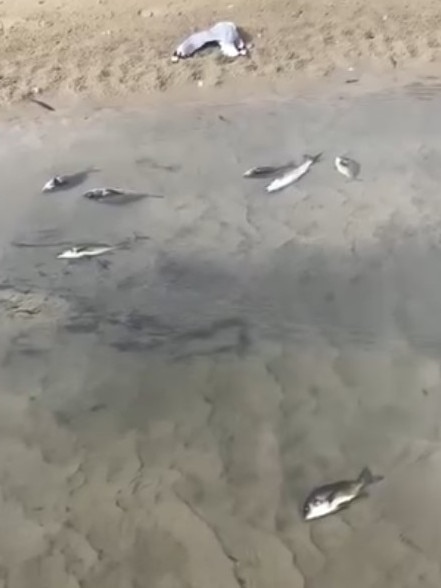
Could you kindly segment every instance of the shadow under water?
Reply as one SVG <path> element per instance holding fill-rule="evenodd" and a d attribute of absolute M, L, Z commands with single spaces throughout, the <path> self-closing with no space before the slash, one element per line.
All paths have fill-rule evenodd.
<path fill-rule="evenodd" d="M 94 552 L 103 553 L 95 571 L 83 572 L 84 586 L 91 586 L 97 575 L 116 577 L 112 554 L 122 553 L 121 541 L 133 558 L 138 552 L 152 565 L 152 586 L 161 586 L 163 577 L 184 577 L 184 585 L 191 585 L 191 576 L 206 559 L 216 562 L 221 585 L 249 585 L 274 576 L 280 586 L 349 587 L 358 573 L 358 587 L 382 586 L 391 573 L 402 581 L 409 576 L 409 562 L 428 580 L 421 586 L 433 586 L 433 562 L 441 561 L 441 543 L 433 541 L 432 533 L 439 522 L 436 508 L 441 436 L 441 318 L 441 253 L 434 243 L 421 247 L 421 239 L 394 240 L 389 237 L 374 251 L 344 254 L 287 243 L 256 267 L 237 259 L 227 263 L 179 255 L 160 257 L 150 283 L 136 288 L 136 266 L 130 290 L 108 289 L 105 282 L 82 284 L 79 272 L 66 284 L 53 272 L 51 295 L 64 303 L 43 309 L 18 327 L 27 336 L 11 341 L 2 357 L 2 418 L 10 420 L 2 438 L 6 448 L 18 442 L 25 469 L 14 471 L 7 480 L 7 489 L 16 491 L 19 482 L 40 492 L 22 492 L 20 500 L 27 512 L 37 512 L 45 529 L 54 519 L 65 525 L 64 541 L 90 541 Z M 340 515 L 307 525 L 298 512 L 305 496 L 315 485 L 356 476 L 364 465 L 386 477 L 366 498 Z M 120 577 L 145 578 L 141 563 L 132 568 L 124 557 L 114 564 Z M 0 311 L 8 321 L 14 306 L 6 293 L 0 297 Z M 19 304 L 30 306 L 31 288 Z M 167 553 L 164 569 L 157 558 Z M 39 279 L 30 268 L 28 281 Z M 37 525 L 35 513 L 26 524 Z M 56 497 L 56 508 L 45 495 Z M 15 442 L 17 430 L 26 432 Z M 249 567 L 250 552 L 257 555 Z M 77 542 L 70 547 L 77 554 Z"/>

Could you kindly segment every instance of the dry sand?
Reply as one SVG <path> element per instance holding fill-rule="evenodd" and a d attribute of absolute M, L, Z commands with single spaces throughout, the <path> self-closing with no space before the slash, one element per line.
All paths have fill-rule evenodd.
<path fill-rule="evenodd" d="M 425 65 L 439 60 L 441 41 L 441 19 L 438 0 L 421 0 L 410 2 L 399 0 L 243 0 L 222 0 L 213 4 L 203 0 L 1 0 L 0 5 L 0 102 L 18 101 L 35 87 L 46 93 L 59 94 L 65 101 L 80 94 L 103 100 L 113 99 L 117 96 L 142 95 L 197 86 L 197 82 L 203 82 L 205 88 L 234 82 L 248 88 L 255 82 L 287 82 L 294 84 L 304 77 L 321 77 L 331 74 L 335 68 L 344 70 L 361 65 L 378 70 Z M 214 55 L 197 57 L 185 63 L 170 64 L 170 56 L 176 45 L 192 31 L 209 26 L 219 20 L 233 20 L 244 29 L 255 45 L 250 58 L 228 63 Z"/>
<path fill-rule="evenodd" d="M 348 98 L 133 112 L 100 112 L 81 119 L 53 114 L 43 122 L 2 123 L 0 174 L 2 178 L 0 327 L 0 506 L 0 585 L 9 588 L 347 588 L 439 588 L 441 552 L 439 496 L 441 464 L 441 309 L 440 100 L 427 89 L 422 102 L 404 91 Z M 302 523 L 298 511 L 305 494 L 316 484 L 357 474 L 365 464 L 386 477 L 366 498 L 342 514 L 309 524 Z M 297 186 L 269 198 L 261 183 L 240 178 L 243 170 L 255 164 L 282 161 L 305 150 L 324 151 L 323 161 Z M 118 242 L 134 234 L 150 236 L 109 257 L 107 267 L 95 261 L 69 265 L 54 258 L 67 241 Z M 116 208 L 81 199 L 81 190 L 106 182 L 166 196 Z M 38 191 L 51 173 L 72 173 L 93 166 L 99 169 L 73 191 L 44 196 Z M 362 182 L 348 182 L 332 169 L 332 156 L 344 150 L 362 162 Z"/>

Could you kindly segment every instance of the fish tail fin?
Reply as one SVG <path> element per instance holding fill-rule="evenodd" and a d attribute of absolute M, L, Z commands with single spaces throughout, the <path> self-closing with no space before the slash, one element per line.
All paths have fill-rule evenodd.
<path fill-rule="evenodd" d="M 383 480 L 383 476 L 377 476 L 373 475 L 369 468 L 365 467 L 361 472 L 359 476 L 358 481 L 365 487 L 367 486 Z"/>
<path fill-rule="evenodd" d="M 310 161 L 313 163 L 315 163 L 319 161 L 321 159 L 323 152 L 321 152 L 315 155 L 305 154 L 303 155 L 305 161 L 309 160 Z"/>

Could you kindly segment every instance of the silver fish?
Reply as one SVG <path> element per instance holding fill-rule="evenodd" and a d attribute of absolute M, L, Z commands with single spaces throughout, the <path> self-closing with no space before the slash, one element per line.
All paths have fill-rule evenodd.
<path fill-rule="evenodd" d="M 256 178 L 267 177 L 272 176 L 278 173 L 281 173 L 291 168 L 295 165 L 292 161 L 289 163 L 284 165 L 276 166 L 259 166 L 251 168 L 244 172 L 243 177 L 248 178 Z"/>
<path fill-rule="evenodd" d="M 361 167 L 358 162 L 350 158 L 343 156 L 339 156 L 335 158 L 335 166 L 338 171 L 343 175 L 350 179 L 356 179 L 360 172 Z"/>
<path fill-rule="evenodd" d="M 65 176 L 54 176 L 54 177 L 47 181 L 43 187 L 41 192 L 47 192 L 52 191 L 63 186 L 66 186 L 68 182 L 68 178 Z"/>
<path fill-rule="evenodd" d="M 350 503 L 364 495 L 364 490 L 370 485 L 382 480 L 383 476 L 374 476 L 368 468 L 364 468 L 356 480 L 344 480 L 321 486 L 313 490 L 307 498 L 302 509 L 303 518 L 307 521 L 319 518 L 339 511 L 349 506 Z"/>
<path fill-rule="evenodd" d="M 121 196 L 126 194 L 126 192 L 120 189 L 112 188 L 108 188 L 98 188 L 92 189 L 84 193 L 83 197 L 93 200 L 101 200 L 113 196 Z"/>
<path fill-rule="evenodd" d="M 266 187 L 267 192 L 272 192 L 280 190 L 289 185 L 297 181 L 309 171 L 310 167 L 320 159 L 321 154 L 315 155 L 317 156 L 304 155 L 304 162 L 298 166 L 295 167 L 285 172 L 283 175 L 276 178 Z"/>
<path fill-rule="evenodd" d="M 109 252 L 115 249 L 115 247 L 107 246 L 76 246 L 61 253 L 56 257 L 59 259 L 68 259 L 70 260 L 75 259 L 88 258 L 98 256 Z"/>

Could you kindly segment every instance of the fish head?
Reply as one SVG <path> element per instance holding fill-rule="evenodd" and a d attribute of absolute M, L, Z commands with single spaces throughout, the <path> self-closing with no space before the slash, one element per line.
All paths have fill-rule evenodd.
<path fill-rule="evenodd" d="M 48 181 L 47 181 L 42 190 L 43 192 L 52 191 L 56 189 L 66 185 L 68 182 L 66 178 L 66 176 L 55 176 Z"/>
<path fill-rule="evenodd" d="M 101 189 L 92 189 L 94 190 L 90 190 L 84 193 L 84 197 L 93 200 L 98 200 L 104 197 L 103 192 Z"/>
<path fill-rule="evenodd" d="M 42 189 L 42 192 L 48 192 L 54 190 L 56 186 L 55 178 L 53 178 L 46 182 Z"/>
<path fill-rule="evenodd" d="M 302 509 L 302 515 L 305 521 L 306 520 L 310 520 L 310 519 L 312 515 L 312 506 L 311 502 L 307 501 L 306 501 L 303 506 Z"/>
<path fill-rule="evenodd" d="M 337 505 L 323 497 L 317 497 L 312 499 L 307 500 L 304 505 L 302 510 L 302 514 L 305 521 L 307 521 L 323 517 L 328 515 L 334 512 L 338 509 Z"/>
<path fill-rule="evenodd" d="M 53 183 L 55 187 L 60 187 L 65 185 L 66 183 L 67 185 L 67 178 L 64 176 L 55 176 L 53 179 Z"/>
<path fill-rule="evenodd" d="M 56 257 L 59 259 L 75 259 L 81 256 L 81 251 L 77 248 L 72 248 L 63 252 Z"/>
<path fill-rule="evenodd" d="M 306 520 L 311 520 L 327 514 L 329 511 L 330 506 L 328 501 L 325 496 L 321 495 L 315 495 L 308 497 L 303 506 L 302 511 L 303 518 Z"/>

